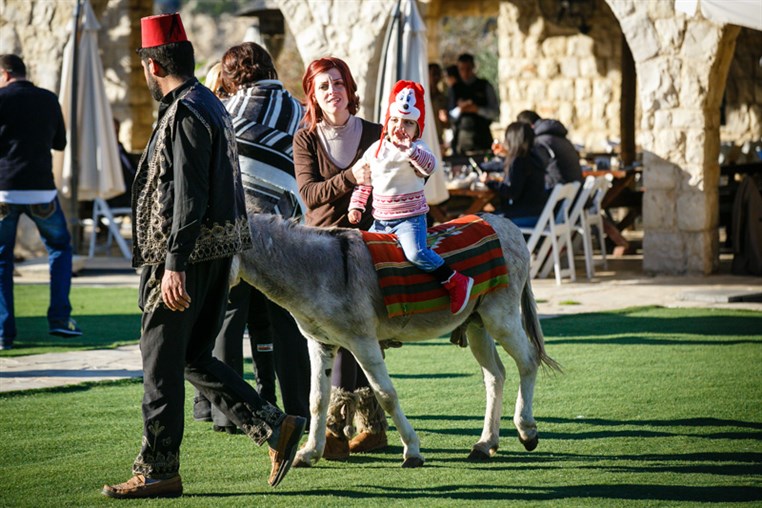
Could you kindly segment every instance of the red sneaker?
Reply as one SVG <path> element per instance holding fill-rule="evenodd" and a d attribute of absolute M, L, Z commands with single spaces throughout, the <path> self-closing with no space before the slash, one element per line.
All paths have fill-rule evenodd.
<path fill-rule="evenodd" d="M 449 293 L 451 302 L 451 311 L 454 316 L 462 312 L 468 304 L 474 281 L 471 277 L 465 276 L 455 271 L 452 276 L 446 281 L 443 284 Z"/>

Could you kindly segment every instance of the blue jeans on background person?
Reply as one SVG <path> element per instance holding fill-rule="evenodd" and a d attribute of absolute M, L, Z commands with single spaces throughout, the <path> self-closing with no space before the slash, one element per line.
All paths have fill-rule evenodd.
<path fill-rule="evenodd" d="M 539 219 L 539 216 L 526 216 L 524 217 L 515 217 L 510 219 L 516 226 L 521 228 L 524 227 L 528 228 L 529 227 L 535 227 Z"/>
<path fill-rule="evenodd" d="M 426 237 L 427 230 L 426 215 L 422 215 L 389 221 L 380 220 L 376 219 L 369 231 L 380 233 L 395 234 L 407 260 L 425 272 L 431 272 L 443 265 L 444 261 L 437 253 L 428 247 Z"/>
<path fill-rule="evenodd" d="M 18 222 L 21 214 L 26 214 L 35 223 L 49 256 L 50 280 L 50 303 L 47 313 L 49 324 L 51 329 L 69 322 L 71 311 L 69 296 L 72 271 L 72 253 L 71 238 L 67 228 L 66 220 L 57 197 L 49 203 L 27 205 L 4 203 L 0 203 L 0 346 L 7 348 L 11 346 L 17 334 L 14 312 L 13 281 L 14 263 L 14 251 Z"/>

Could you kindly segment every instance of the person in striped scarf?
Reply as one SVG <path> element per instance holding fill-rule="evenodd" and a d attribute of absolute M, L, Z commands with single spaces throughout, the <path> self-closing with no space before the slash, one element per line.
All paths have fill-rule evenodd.
<path fill-rule="evenodd" d="M 305 209 L 298 191 L 294 171 L 292 141 L 303 115 L 303 107 L 281 84 L 269 53 L 257 43 L 248 42 L 228 48 L 221 61 L 222 88 L 226 94 L 223 101 L 232 119 L 248 213 L 276 214 L 296 220 L 301 218 Z M 247 283 L 241 281 L 231 289 L 224 322 L 215 342 L 214 355 L 243 375 L 243 352 L 242 341 L 244 329 L 248 323 L 258 393 L 267 401 L 276 404 L 275 375 L 281 388 L 282 404 L 289 414 L 309 417 L 309 358 L 306 342 L 291 315 Z M 212 421 L 215 430 L 232 434 L 240 432 L 232 421 L 198 393 L 194 401 L 194 418 L 201 421 Z"/>

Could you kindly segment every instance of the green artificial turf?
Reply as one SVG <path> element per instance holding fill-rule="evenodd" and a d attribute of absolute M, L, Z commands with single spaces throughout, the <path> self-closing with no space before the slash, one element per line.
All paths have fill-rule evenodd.
<path fill-rule="evenodd" d="M 70 293 L 72 315 L 84 333 L 81 337 L 63 338 L 48 334 L 47 310 L 49 305 L 49 287 L 45 285 L 23 285 L 17 284 L 14 288 L 14 296 L 17 333 L 13 349 L 0 352 L 0 356 L 13 356 L 98 348 L 109 348 L 137 342 L 140 335 L 140 311 L 137 304 L 137 289 L 120 287 L 112 288 L 73 286 Z"/>
<path fill-rule="evenodd" d="M 540 373 L 533 402 L 541 439 L 535 452 L 523 451 L 511 422 L 518 378 L 514 363 L 501 353 L 507 372 L 500 449 L 490 462 L 468 463 L 465 457 L 481 432 L 485 396 L 480 373 L 470 353 L 442 339 L 387 350 L 387 362 L 404 410 L 419 435 L 426 464 L 417 470 L 400 469 L 402 449 L 397 431 L 390 425 L 390 447 L 382 452 L 354 456 L 346 463 L 320 461 L 313 469 L 293 469 L 276 490 L 266 484 L 269 468 L 266 448 L 257 448 L 248 438 L 217 433 L 190 417 L 192 390 L 187 390 L 186 433 L 182 451 L 182 474 L 186 493 L 181 499 L 123 503 L 133 505 L 200 507 L 217 506 L 317 507 L 392 506 L 641 506 L 761 506 L 762 498 L 762 313 L 722 310 L 642 308 L 617 312 L 567 316 L 543 321 L 549 354 L 564 365 L 564 373 Z M 0 507 L 114 506 L 120 502 L 100 497 L 101 485 L 127 480 L 140 443 L 142 386 L 136 381 L 0 395 Z"/>

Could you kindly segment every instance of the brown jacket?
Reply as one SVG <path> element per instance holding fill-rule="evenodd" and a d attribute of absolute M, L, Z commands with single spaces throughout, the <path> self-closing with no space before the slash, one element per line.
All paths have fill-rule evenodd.
<path fill-rule="evenodd" d="M 350 224 L 347 217 L 352 191 L 357 183 L 350 169 L 371 144 L 380 138 L 382 126 L 361 119 L 362 125 L 362 133 L 357 152 L 351 164 L 346 169 L 339 168 L 331 161 L 320 142 L 317 130 L 310 132 L 305 128 L 298 130 L 294 137 L 293 150 L 295 174 L 300 193 L 307 208 L 306 223 L 312 226 L 323 227 L 338 226 L 367 230 L 372 223 L 371 210 L 365 212 L 359 225 Z"/>

